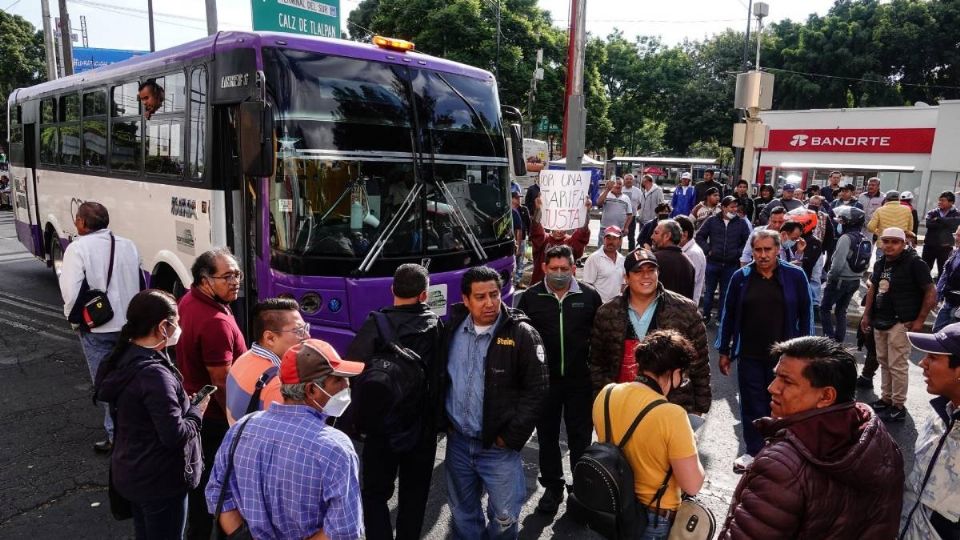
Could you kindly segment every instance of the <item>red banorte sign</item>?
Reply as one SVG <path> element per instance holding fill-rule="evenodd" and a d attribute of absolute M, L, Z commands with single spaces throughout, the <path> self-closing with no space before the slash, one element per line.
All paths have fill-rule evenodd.
<path fill-rule="evenodd" d="M 765 150 L 770 151 L 797 152 L 837 152 L 860 153 L 931 153 L 935 132 L 935 128 L 902 128 L 898 129 L 804 129 L 770 130 L 769 141 Z"/>

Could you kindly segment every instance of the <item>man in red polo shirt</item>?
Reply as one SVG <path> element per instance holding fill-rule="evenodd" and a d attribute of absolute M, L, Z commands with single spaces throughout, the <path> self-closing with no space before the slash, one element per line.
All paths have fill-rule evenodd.
<path fill-rule="evenodd" d="M 238 297 L 243 275 L 234 256 L 226 247 L 202 253 L 192 265 L 193 285 L 178 303 L 182 335 L 176 347 L 178 366 L 183 376 L 183 387 L 188 394 L 193 394 L 209 383 L 218 387 L 204 415 L 201 433 L 203 456 L 205 465 L 200 484 L 189 496 L 187 537 L 191 539 L 206 539 L 210 537 L 212 518 L 207 511 L 204 492 L 214 457 L 228 428 L 226 413 L 226 379 L 233 361 L 247 351 L 245 340 L 228 305 Z"/>

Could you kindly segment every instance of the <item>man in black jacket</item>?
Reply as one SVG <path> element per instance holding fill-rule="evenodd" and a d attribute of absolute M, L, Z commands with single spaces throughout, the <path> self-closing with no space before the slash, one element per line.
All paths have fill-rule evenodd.
<path fill-rule="evenodd" d="M 362 455 L 362 494 L 364 523 L 368 539 L 393 538 L 388 502 L 393 493 L 396 479 L 400 477 L 396 531 L 396 539 L 419 539 L 435 462 L 439 410 L 441 405 L 439 390 L 442 369 L 439 352 L 440 335 L 442 323 L 426 304 L 429 275 L 423 266 L 416 264 L 403 264 L 395 271 L 391 288 L 394 297 L 393 306 L 381 309 L 399 345 L 417 353 L 425 368 L 427 390 L 420 403 L 409 410 L 418 412 L 398 425 L 384 426 L 390 430 L 415 432 L 412 436 L 398 437 L 399 433 L 387 433 L 380 429 L 366 429 L 380 423 L 389 411 L 384 411 L 382 401 L 358 392 L 352 413 L 361 431 L 366 434 Z M 378 330 L 376 321 L 371 313 L 347 350 L 347 358 L 368 362 L 378 353 L 388 350 L 388 345 Z M 403 440 L 404 444 L 398 448 L 397 440 Z"/>
<path fill-rule="evenodd" d="M 960 213 L 954 206 L 956 198 L 954 193 L 950 191 L 944 191 L 939 195 L 937 207 L 929 211 L 925 216 L 926 234 L 923 246 L 922 259 L 932 271 L 936 263 L 939 275 L 943 274 L 945 264 L 954 246 L 954 233 L 960 224 Z"/>
<path fill-rule="evenodd" d="M 660 281 L 666 289 L 677 293 L 696 302 L 700 299 L 694 299 L 695 271 L 693 264 L 683 252 L 679 246 L 682 236 L 682 229 L 678 222 L 670 219 L 659 222 L 652 237 L 653 244 L 655 249 L 654 254 L 659 265 Z"/>
<path fill-rule="evenodd" d="M 599 293 L 591 286 L 574 279 L 575 262 L 570 246 L 560 245 L 547 250 L 543 264 L 545 279 L 532 287 L 522 295 L 517 307 L 527 315 L 545 343 L 546 355 L 550 378 L 549 391 L 537 428 L 539 448 L 540 482 L 546 489 L 538 504 L 537 511 L 551 515 L 556 513 L 563 497 L 565 483 L 559 442 L 561 418 L 565 419 L 571 471 L 591 440 L 592 426 L 592 392 L 588 363 L 591 343 L 583 336 L 584 329 L 592 328 L 595 312 L 603 304 Z"/>
<path fill-rule="evenodd" d="M 523 313 L 502 304 L 500 295 L 503 284 L 495 269 L 484 266 L 469 269 L 464 274 L 461 285 L 463 303 L 451 306 L 449 324 L 445 329 L 441 352 L 445 355 L 444 406 L 447 422 L 446 480 L 452 519 L 453 535 L 458 538 L 479 538 L 485 535 L 494 538 L 517 537 L 518 519 L 525 496 L 524 472 L 520 453 L 533 431 L 548 391 L 548 374 L 545 349 L 540 336 Z M 481 497 L 484 491 L 488 494 L 488 524 L 481 509 Z"/>
<path fill-rule="evenodd" d="M 726 196 L 721 202 L 721 213 L 708 218 L 696 233 L 695 239 L 706 255 L 707 263 L 705 274 L 705 287 L 702 301 L 704 322 L 710 322 L 714 291 L 719 287 L 719 305 L 723 307 L 727 287 L 731 276 L 739 267 L 739 259 L 743 249 L 750 236 L 750 228 L 746 221 L 738 216 L 738 200 L 732 196 Z"/>

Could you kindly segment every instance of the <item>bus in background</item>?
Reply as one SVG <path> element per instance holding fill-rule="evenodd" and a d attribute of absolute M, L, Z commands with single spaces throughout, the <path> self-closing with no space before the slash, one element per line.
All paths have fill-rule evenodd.
<path fill-rule="evenodd" d="M 442 317 L 459 298 L 460 278 L 467 267 L 486 263 L 502 274 L 506 300 L 512 294 L 513 244 L 509 192 L 510 168 L 507 144 L 522 158 L 520 126 L 504 124 L 495 80 L 490 72 L 413 52 L 412 43 L 377 37 L 374 44 L 258 32 L 223 32 L 197 41 L 10 93 L 7 115 L 16 230 L 22 244 L 57 270 L 65 248 L 76 235 L 73 217 L 80 202 L 101 201 L 111 212 L 111 229 L 135 242 L 152 285 L 182 295 L 192 282 L 190 268 L 196 256 L 215 246 L 230 246 L 246 275 L 236 312 L 243 327 L 250 303 L 278 295 L 297 299 L 313 333 L 344 350 L 370 311 L 392 303 L 391 278 L 396 266 L 410 261 L 425 265 L 431 273 L 430 306 Z M 158 88 L 158 106 L 145 115 L 137 95 L 143 82 Z M 522 172 L 524 163 L 518 158 L 511 168 Z"/>

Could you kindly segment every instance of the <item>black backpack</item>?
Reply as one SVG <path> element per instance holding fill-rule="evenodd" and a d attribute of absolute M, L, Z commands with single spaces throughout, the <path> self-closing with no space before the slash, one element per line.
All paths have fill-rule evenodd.
<path fill-rule="evenodd" d="M 652 409 L 667 402 L 662 399 L 651 402 L 639 413 L 617 445 L 612 442 L 611 423 L 609 411 L 609 401 L 614 386 L 609 386 L 605 392 L 604 405 L 605 441 L 591 444 L 575 465 L 573 472 L 574 488 L 568 502 L 568 510 L 574 519 L 583 523 L 606 538 L 615 539 L 628 539 L 639 538 L 646 528 L 647 522 L 646 508 L 637 501 L 634 489 L 634 473 L 623 451 L 627 443 L 642 420 Z M 666 489 L 673 469 L 669 469 L 653 500 L 658 505 Z"/>
<path fill-rule="evenodd" d="M 850 238 L 850 250 L 847 256 L 847 262 L 851 270 L 856 273 L 862 273 L 868 268 L 873 252 L 873 242 L 869 239 L 861 232 L 852 232 L 844 234 Z"/>
<path fill-rule="evenodd" d="M 397 341 L 392 327 L 386 315 L 375 310 L 371 314 L 376 324 L 382 345 L 366 363 L 365 368 L 352 385 L 356 429 L 363 435 L 376 435 L 385 437 L 389 448 L 397 453 L 411 450 L 418 443 L 423 427 L 424 408 L 427 388 L 426 365 L 416 352 L 403 346 Z"/>

